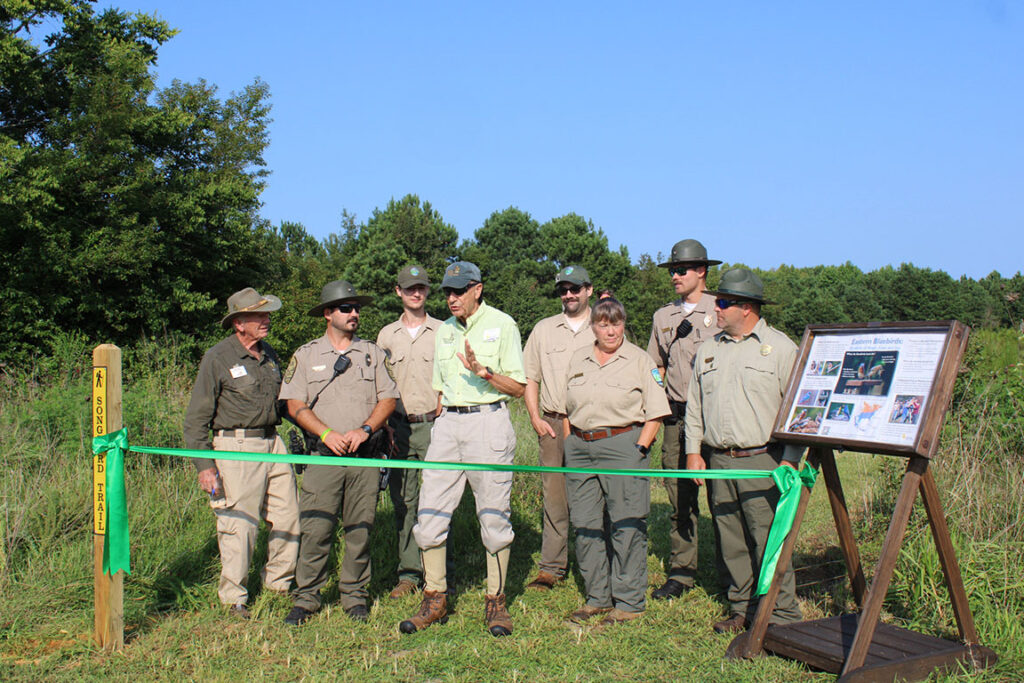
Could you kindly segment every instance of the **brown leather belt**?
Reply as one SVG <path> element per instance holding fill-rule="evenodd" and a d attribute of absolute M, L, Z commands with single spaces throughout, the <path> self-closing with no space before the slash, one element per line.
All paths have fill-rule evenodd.
<path fill-rule="evenodd" d="M 560 420 L 566 418 L 566 414 L 554 412 L 546 411 L 542 413 L 544 417 L 555 420 Z"/>
<path fill-rule="evenodd" d="M 277 434 L 276 427 L 272 427 L 241 429 L 219 429 L 214 431 L 215 435 L 220 437 L 239 438 L 274 438 Z"/>
<path fill-rule="evenodd" d="M 436 418 L 436 411 L 431 411 L 426 413 L 420 414 L 406 415 L 408 414 L 394 413 L 397 419 L 410 423 L 420 423 L 433 422 Z"/>
<path fill-rule="evenodd" d="M 748 457 L 768 453 L 771 448 L 767 445 L 763 446 L 744 449 L 734 448 L 723 449 L 713 448 L 711 449 L 713 453 L 724 454 L 736 458 Z"/>
<path fill-rule="evenodd" d="M 614 428 L 606 428 L 586 431 L 577 429 L 576 427 L 570 427 L 572 434 L 585 441 L 590 442 L 607 438 L 627 433 L 640 426 L 637 424 Z"/>

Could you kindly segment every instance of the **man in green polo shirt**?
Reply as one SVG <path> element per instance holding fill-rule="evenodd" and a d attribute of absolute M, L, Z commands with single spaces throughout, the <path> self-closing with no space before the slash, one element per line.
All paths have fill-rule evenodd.
<path fill-rule="evenodd" d="M 471 463 L 512 464 L 516 441 L 507 403 L 512 398 L 522 396 L 526 384 L 520 334 L 513 318 L 483 302 L 483 284 L 478 266 L 467 261 L 449 264 L 441 284 L 451 315 L 436 333 L 432 387 L 441 393 L 441 411 L 435 423 L 425 461 Z M 399 625 L 402 633 L 412 633 L 438 621 L 446 621 L 446 542 L 452 517 L 468 481 L 474 493 L 487 562 L 487 593 L 485 597 L 485 621 L 490 634 L 501 637 L 512 632 L 512 623 L 506 607 L 504 589 L 513 534 L 510 501 L 512 473 L 506 472 L 450 470 L 423 470 L 417 524 L 412 531 L 422 552 L 425 588 L 419 612 Z"/>

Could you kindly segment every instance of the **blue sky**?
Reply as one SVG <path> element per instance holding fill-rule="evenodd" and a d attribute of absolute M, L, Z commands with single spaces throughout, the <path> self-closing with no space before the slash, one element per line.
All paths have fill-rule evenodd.
<path fill-rule="evenodd" d="M 311 2 L 124 0 L 113 5 L 157 14 L 181 32 L 159 51 L 159 83 L 204 78 L 226 95 L 261 77 L 271 88 L 274 121 L 266 160 L 272 173 L 263 198 L 266 219 L 300 221 L 318 238 L 339 230 L 342 208 L 363 220 L 393 197 L 416 193 L 468 238 L 492 212 L 514 205 L 541 221 L 574 211 L 604 230 L 614 248 L 624 243 L 632 258 L 667 251 L 676 240 L 693 237 L 704 241 L 712 257 L 765 268 L 851 262 L 865 270 L 903 262 L 978 278 L 998 269 L 1005 277 L 1021 270 L 1024 224 L 1024 4 L 1010 0 L 909 0 L 897 2 L 515 2 Z"/>

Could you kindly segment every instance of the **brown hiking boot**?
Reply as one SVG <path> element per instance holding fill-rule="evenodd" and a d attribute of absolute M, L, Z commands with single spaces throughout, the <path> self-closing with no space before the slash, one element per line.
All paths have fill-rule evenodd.
<path fill-rule="evenodd" d="M 562 578 L 543 570 L 540 570 L 534 580 L 527 584 L 527 588 L 546 591 L 551 590 Z"/>
<path fill-rule="evenodd" d="M 485 595 L 485 624 L 491 634 L 496 637 L 510 635 L 513 629 L 512 620 L 506 608 L 506 602 L 505 593 L 497 595 Z"/>
<path fill-rule="evenodd" d="M 390 593 L 389 597 L 393 599 L 401 598 L 409 594 L 416 592 L 418 589 L 417 585 L 412 581 L 408 579 L 401 579 Z"/>
<path fill-rule="evenodd" d="M 640 618 L 645 612 L 629 612 L 614 608 L 608 612 L 604 618 L 593 628 L 596 630 L 602 630 L 606 628 Z"/>
<path fill-rule="evenodd" d="M 738 614 L 733 614 L 730 618 L 718 622 L 714 624 L 713 629 L 716 633 L 739 633 L 747 630 L 749 623 L 745 616 Z"/>
<path fill-rule="evenodd" d="M 447 623 L 448 617 L 446 606 L 446 593 L 424 590 L 423 597 L 419 610 L 416 615 L 400 623 L 399 628 L 402 633 L 410 634 L 427 627 L 434 622 Z"/>
<path fill-rule="evenodd" d="M 581 624 L 590 619 L 599 615 L 608 613 L 613 609 L 609 607 L 595 607 L 585 604 L 573 612 L 569 616 L 569 621 L 577 624 Z"/>

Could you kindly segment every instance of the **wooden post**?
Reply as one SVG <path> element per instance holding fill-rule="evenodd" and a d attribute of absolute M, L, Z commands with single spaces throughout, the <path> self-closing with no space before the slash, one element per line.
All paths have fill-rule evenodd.
<path fill-rule="evenodd" d="M 94 598 L 94 637 L 98 646 L 106 652 L 120 650 L 124 644 L 123 613 L 123 571 L 119 570 L 112 576 L 103 573 L 103 559 L 104 537 L 107 526 L 106 491 L 106 454 L 94 455 L 93 464 L 93 494 Z M 122 388 L 121 351 L 117 346 L 102 343 L 93 350 L 92 405 L 92 433 L 94 437 L 122 429 Z"/>

